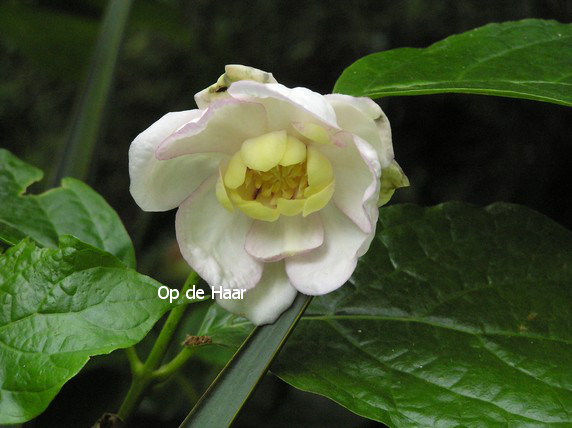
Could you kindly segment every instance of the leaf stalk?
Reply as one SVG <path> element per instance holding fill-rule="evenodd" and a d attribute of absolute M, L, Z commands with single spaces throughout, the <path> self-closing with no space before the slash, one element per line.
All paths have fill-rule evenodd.
<path fill-rule="evenodd" d="M 136 409 L 148 388 L 151 384 L 163 381 L 180 368 L 189 359 L 192 354 L 192 348 L 185 348 L 172 360 L 159 368 L 160 365 L 175 333 L 178 325 L 185 312 L 187 305 L 180 305 L 171 310 L 164 325 L 147 358 L 144 363 L 140 361 L 134 348 L 126 350 L 128 359 L 132 370 L 132 382 L 125 398 L 117 414 L 123 421 L 127 421 L 132 414 Z M 198 278 L 195 272 L 191 272 L 186 281 L 181 291 L 182 296 L 196 282 Z"/>

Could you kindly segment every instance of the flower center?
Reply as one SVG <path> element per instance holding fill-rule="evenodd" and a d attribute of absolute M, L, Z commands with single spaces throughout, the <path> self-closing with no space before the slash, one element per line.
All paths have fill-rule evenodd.
<path fill-rule="evenodd" d="M 265 221 L 276 221 L 280 215 L 293 216 L 301 213 L 304 217 L 323 208 L 332 197 L 335 183 L 332 167 L 328 159 L 314 145 L 306 143 L 291 135 L 287 135 L 285 130 L 266 134 L 244 141 L 240 151 L 233 156 L 227 165 L 221 166 L 219 179 L 216 190 L 218 200 L 226 209 L 233 210 L 235 206 L 252 218 Z"/>
<path fill-rule="evenodd" d="M 252 194 L 252 200 L 256 200 L 264 205 L 272 207 L 277 207 L 277 198 L 282 198 L 288 200 L 304 198 L 304 191 L 308 186 L 308 181 L 306 171 L 306 162 L 305 162 L 287 166 L 278 165 L 266 172 L 247 169 L 244 184 L 240 187 L 244 187 L 247 192 Z"/>

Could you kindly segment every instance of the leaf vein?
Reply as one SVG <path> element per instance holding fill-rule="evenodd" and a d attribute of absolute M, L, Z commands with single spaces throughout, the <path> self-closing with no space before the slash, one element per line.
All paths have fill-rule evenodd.
<path fill-rule="evenodd" d="M 328 322 L 332 327 L 342 338 L 359 351 L 375 361 L 385 366 L 390 370 L 407 375 L 441 389 L 443 389 L 453 394 L 466 398 L 484 403 L 496 408 L 510 415 L 516 416 L 523 419 L 535 422 L 545 422 L 543 421 L 528 417 L 521 414 L 513 413 L 506 409 L 494 403 L 481 398 L 460 393 L 460 392 L 451 390 L 444 386 L 430 381 L 421 377 L 417 376 L 412 373 L 401 370 L 391 366 L 381 359 L 365 350 L 349 338 L 337 327 L 337 323 L 333 322 Z"/>
<path fill-rule="evenodd" d="M 391 316 L 371 315 L 330 314 L 328 315 L 307 315 L 302 317 L 302 321 L 323 321 L 327 322 L 331 320 L 378 321 L 386 321 L 407 322 L 423 324 L 435 327 L 476 336 L 483 335 L 525 338 L 539 340 L 552 341 L 572 346 L 572 341 L 565 339 L 552 337 L 548 337 L 524 332 L 519 333 L 507 331 L 482 331 L 478 332 L 454 327 L 453 326 L 418 318 L 412 318 Z"/>

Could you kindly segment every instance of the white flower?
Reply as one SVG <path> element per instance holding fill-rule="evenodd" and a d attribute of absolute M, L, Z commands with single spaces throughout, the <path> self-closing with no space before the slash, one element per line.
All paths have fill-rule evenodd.
<path fill-rule="evenodd" d="M 212 287 L 247 289 L 243 300 L 217 300 L 227 310 L 245 316 L 256 324 L 272 323 L 291 304 L 297 291 L 314 296 L 329 293 L 344 284 L 354 271 L 358 257 L 366 252 L 374 235 L 378 213 L 378 201 L 386 203 L 396 187 L 407 185 L 407 180 L 394 160 L 389 122 L 379 106 L 368 98 L 358 98 L 336 94 L 323 96 L 306 88 L 289 88 L 277 83 L 271 74 L 249 67 L 233 65 L 225 67 L 225 74 L 213 85 L 194 96 L 199 109 L 166 114 L 137 137 L 129 149 L 129 166 L 132 195 L 139 206 L 146 211 L 164 211 L 179 207 L 176 218 L 176 233 L 182 254 L 195 271 Z"/>

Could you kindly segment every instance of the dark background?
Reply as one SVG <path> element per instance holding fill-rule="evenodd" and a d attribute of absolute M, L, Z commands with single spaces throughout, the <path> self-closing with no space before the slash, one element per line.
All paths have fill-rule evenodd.
<path fill-rule="evenodd" d="M 344 68 L 368 53 L 400 47 L 425 47 L 443 38 L 489 23 L 533 17 L 572 22 L 572 0 L 504 0 L 307 1 L 135 0 L 118 68 L 105 132 L 97 148 L 88 182 L 116 208 L 136 243 L 140 269 L 173 286 L 181 283 L 187 267 L 180 260 L 174 238 L 174 213 L 142 214 L 128 193 L 127 150 L 133 138 L 166 112 L 195 108 L 193 94 L 214 82 L 228 63 L 246 64 L 273 72 L 278 81 L 289 86 L 303 86 L 328 94 Z M 410 178 L 411 188 L 399 191 L 392 202 L 413 202 L 427 206 L 456 199 L 482 205 L 501 200 L 529 206 L 572 229 L 571 166 L 572 114 L 566 107 L 523 100 L 454 94 L 388 98 L 379 102 L 392 123 L 396 158 Z M 92 0 L 60 1 L 0 1 L 0 144 L 46 172 L 46 184 L 53 177 L 67 132 L 71 110 L 86 73 L 105 2 Z M 129 378 L 121 352 L 106 358 L 96 357 L 79 377 L 68 383 L 45 415 L 26 426 L 89 426 L 102 412 L 115 410 L 127 387 Z M 240 418 L 238 426 L 375 426 L 322 398 L 298 392 L 269 376 Z M 215 364 L 197 359 L 181 378 L 155 390 L 152 397 L 144 402 L 134 427 L 177 426 L 195 399 L 230 353 L 221 349 Z M 41 191 L 46 185 L 35 185 L 32 191 Z"/>

